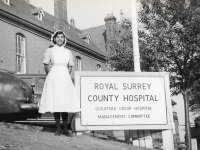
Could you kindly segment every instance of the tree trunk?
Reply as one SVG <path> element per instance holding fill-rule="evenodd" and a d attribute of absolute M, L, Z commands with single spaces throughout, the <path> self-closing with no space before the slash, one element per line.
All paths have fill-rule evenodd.
<path fill-rule="evenodd" d="M 185 116 L 185 128 L 186 134 L 185 132 L 186 146 L 186 150 L 192 150 L 191 143 L 191 134 L 190 127 L 189 112 L 189 100 L 188 89 L 186 89 L 183 94 L 184 102 Z"/>

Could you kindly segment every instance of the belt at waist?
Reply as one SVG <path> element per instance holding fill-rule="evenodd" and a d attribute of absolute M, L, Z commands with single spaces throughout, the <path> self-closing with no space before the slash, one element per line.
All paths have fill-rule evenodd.
<path fill-rule="evenodd" d="M 56 66 L 54 67 L 59 66 L 67 67 L 67 64 L 65 64 L 59 63 L 61 64 L 57 63 L 55 64 L 53 64 L 52 67 Z"/>

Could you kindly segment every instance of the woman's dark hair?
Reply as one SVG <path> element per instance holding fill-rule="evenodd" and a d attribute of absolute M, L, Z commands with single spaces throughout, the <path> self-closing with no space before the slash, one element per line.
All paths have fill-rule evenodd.
<path fill-rule="evenodd" d="M 63 34 L 63 35 L 65 39 L 64 43 L 62 44 L 64 44 L 66 40 L 66 36 L 65 36 L 64 32 L 60 31 L 56 31 L 58 32 L 55 32 L 52 38 L 53 45 L 54 44 L 56 44 L 55 38 L 56 40 L 57 35 L 62 34 Z"/>

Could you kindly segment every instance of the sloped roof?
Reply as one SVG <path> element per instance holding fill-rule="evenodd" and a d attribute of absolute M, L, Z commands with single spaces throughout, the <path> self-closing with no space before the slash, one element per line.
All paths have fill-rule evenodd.
<path fill-rule="evenodd" d="M 92 40 L 96 45 L 98 48 L 105 52 L 106 52 L 106 34 L 105 36 L 106 29 L 105 25 L 101 25 L 103 26 L 99 26 L 86 29 L 82 30 L 82 33 L 86 34 L 90 34 Z"/>
<path fill-rule="evenodd" d="M 82 39 L 87 37 L 89 34 L 87 33 L 81 33 L 83 34 L 79 34 L 80 38 L 82 38 Z"/>
<path fill-rule="evenodd" d="M 42 21 L 38 19 L 32 14 L 34 10 L 38 9 L 32 5 L 27 3 L 23 0 L 11 0 L 10 5 L 5 4 L 2 0 L 0 0 L 0 12 L 9 15 L 11 15 L 16 18 L 24 20 L 27 22 L 37 26 L 42 29 L 47 31 L 53 33 L 57 30 L 54 28 L 56 19 L 55 17 L 45 12 L 44 13 L 43 21 Z M 71 26 L 69 24 L 67 21 L 63 21 L 64 31 L 69 37 L 69 39 L 68 40 L 83 48 L 88 50 L 86 51 L 91 51 L 92 53 L 101 55 L 101 57 L 105 57 L 107 55 L 97 47 L 93 42 L 87 43 L 79 37 L 79 33 L 78 30 Z"/>
<path fill-rule="evenodd" d="M 107 42 L 106 35 L 106 27 L 105 25 L 101 25 L 101 26 L 94 27 L 82 30 L 82 35 L 83 33 L 86 34 L 90 34 L 91 38 L 98 48 L 105 52 L 106 52 L 106 40 Z M 120 28 L 120 23 L 118 22 L 116 22 L 116 32 L 119 32 Z"/>
<path fill-rule="evenodd" d="M 37 19 L 33 14 L 32 16 L 32 10 L 33 10 L 36 8 L 31 5 L 27 4 L 25 1 L 21 0 L 11 0 L 10 5 L 5 4 L 2 0 L 0 0 L 0 10 L 12 15 L 15 17 L 23 19 L 40 27 L 50 31 L 54 31 L 53 29 L 53 25 L 54 23 L 52 19 L 49 19 L 52 17 L 49 14 L 45 13 L 45 16 L 44 21 L 41 21 Z"/>

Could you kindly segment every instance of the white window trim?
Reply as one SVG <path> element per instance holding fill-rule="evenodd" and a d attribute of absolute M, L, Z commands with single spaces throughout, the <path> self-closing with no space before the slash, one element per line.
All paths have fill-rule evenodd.
<path fill-rule="evenodd" d="M 43 19 L 43 17 L 41 13 L 38 13 L 38 19 L 42 21 Z"/>
<path fill-rule="evenodd" d="M 4 3 L 8 5 L 10 5 L 10 0 L 4 0 Z"/>
<path fill-rule="evenodd" d="M 91 38 L 90 34 L 86 34 L 88 35 L 81 38 L 88 44 L 90 43 Z"/>
<path fill-rule="evenodd" d="M 17 74 L 26 74 L 26 46 L 25 37 L 23 35 L 17 34 L 16 35 L 16 43 L 17 41 L 16 47 L 17 45 L 16 50 L 16 63 L 17 65 L 16 64 L 17 70 Z M 21 65 L 21 64 L 18 64 L 18 57 L 22 58 L 23 60 L 23 61 L 22 65 L 24 65 L 20 67 L 22 67 L 21 71 L 18 70 L 18 66 Z M 20 41 L 21 42 L 23 42 L 23 46 L 24 47 L 21 47 L 17 44 L 19 44 L 18 42 L 19 39 Z M 22 48 L 24 49 L 20 51 L 23 52 L 21 51 L 25 52 L 23 53 L 25 54 L 19 53 L 18 54 L 19 50 L 17 49 Z M 20 44 L 21 46 L 22 44 L 20 43 Z"/>
<path fill-rule="evenodd" d="M 38 12 L 38 16 L 37 14 L 39 20 L 43 21 L 43 18 L 44 14 L 42 10 Z"/>
<path fill-rule="evenodd" d="M 89 34 L 88 34 L 86 38 L 86 43 L 90 44 L 88 43 L 90 43 L 90 38 L 91 38 Z"/>
<path fill-rule="evenodd" d="M 102 71 L 102 68 L 100 64 L 97 64 L 97 71 Z"/>
<path fill-rule="evenodd" d="M 77 56 L 75 58 L 75 63 L 77 71 L 82 71 L 82 64 L 81 57 Z"/>

